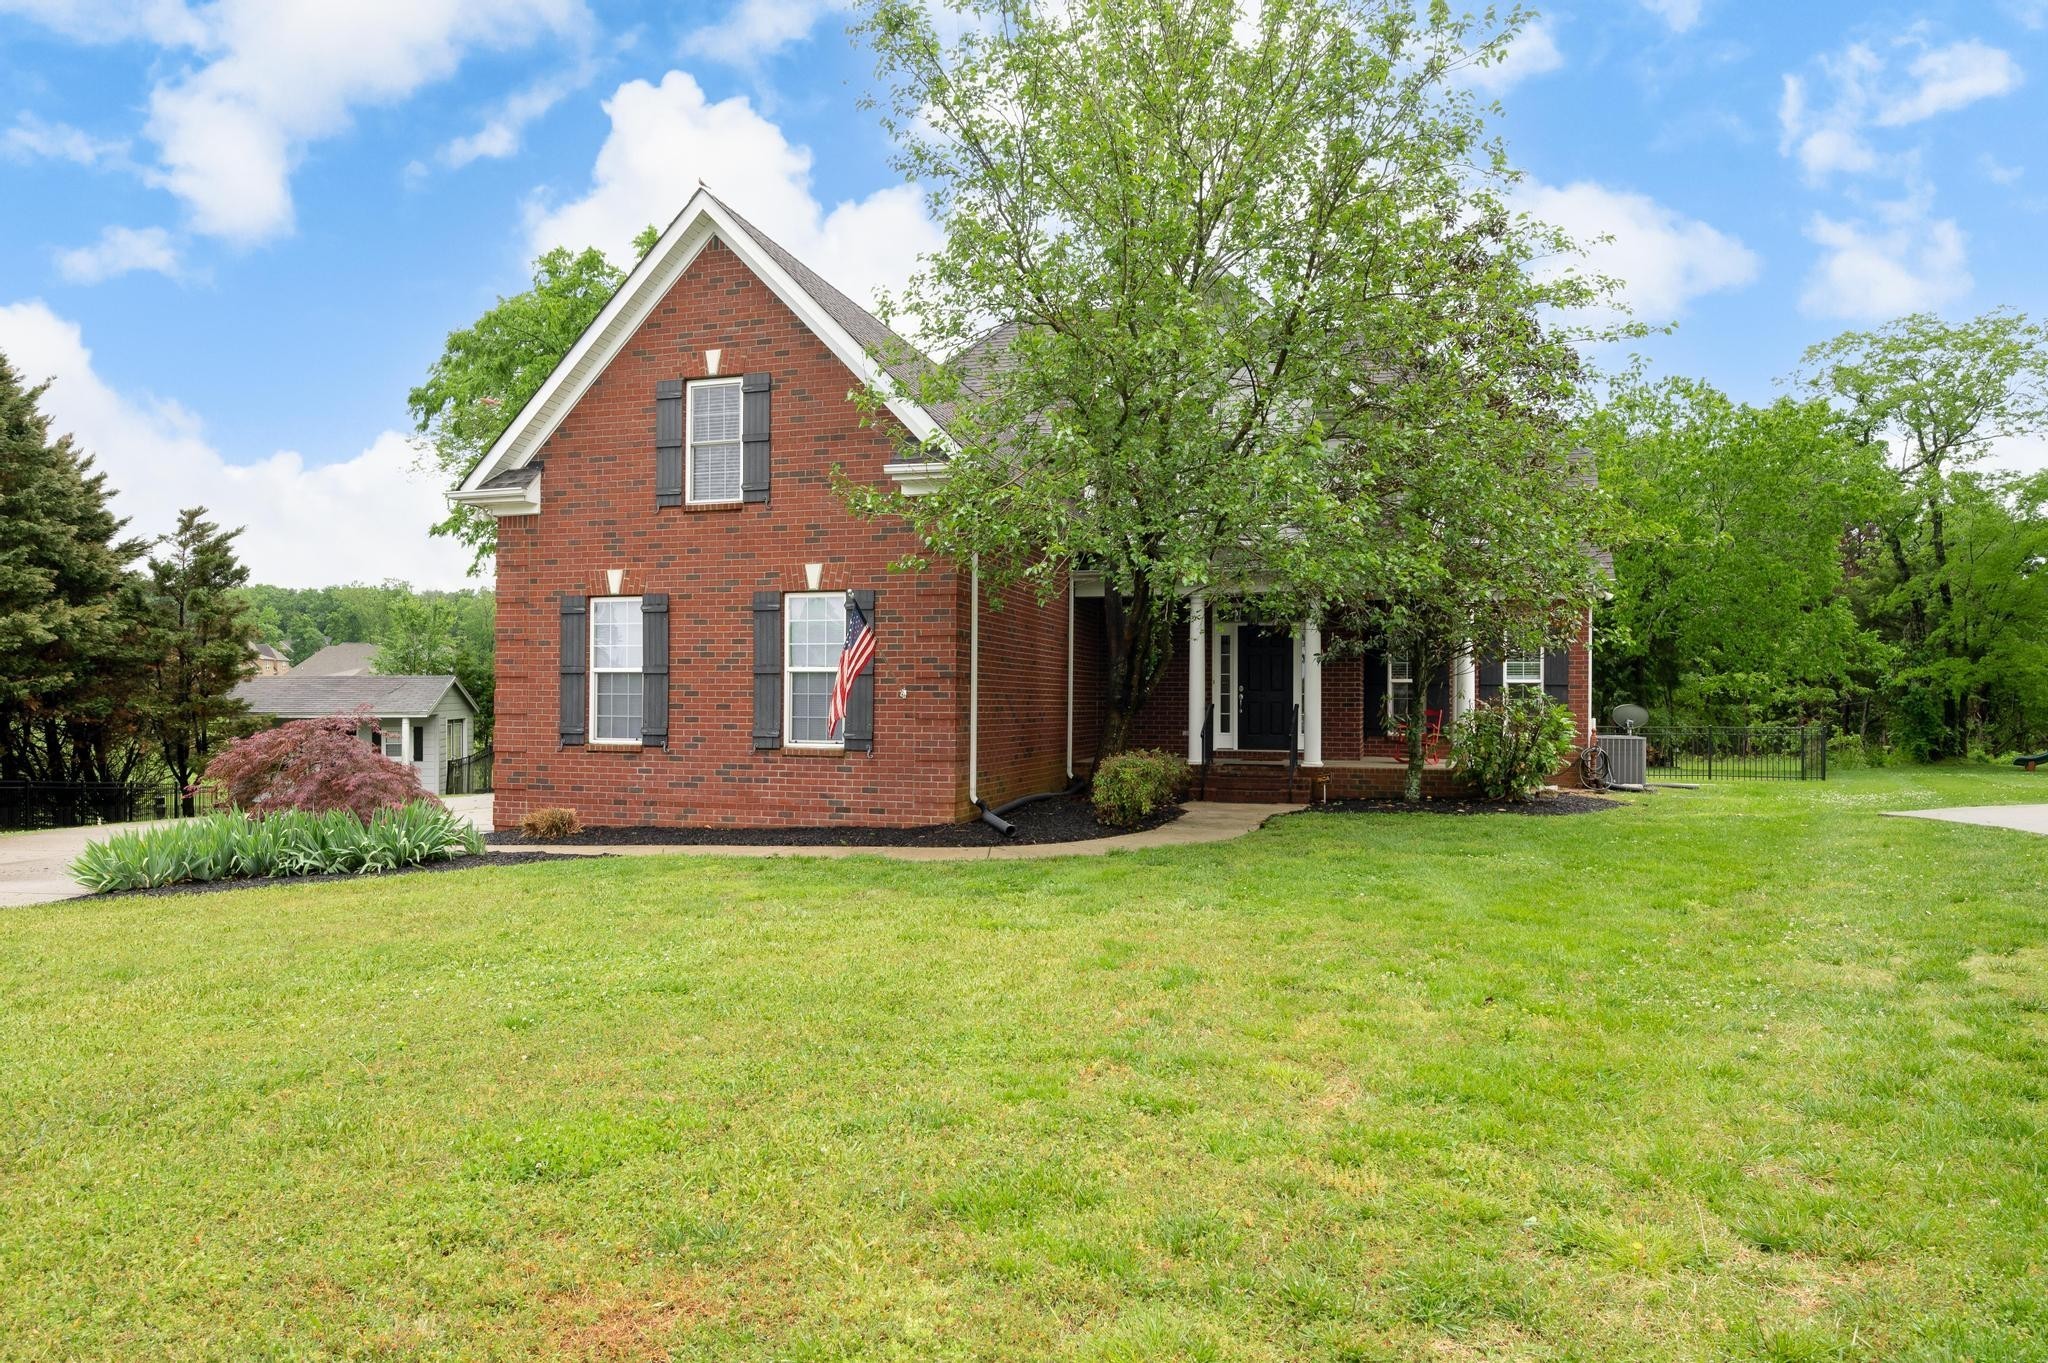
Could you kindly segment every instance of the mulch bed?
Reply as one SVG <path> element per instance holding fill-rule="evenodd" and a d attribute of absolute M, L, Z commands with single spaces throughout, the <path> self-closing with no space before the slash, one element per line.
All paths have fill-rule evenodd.
<path fill-rule="evenodd" d="M 1622 807 L 1625 802 L 1601 796 L 1578 792 L 1560 792 L 1552 794 L 1540 794 L 1524 802 L 1455 799 L 1426 799 L 1418 804 L 1410 804 L 1398 799 L 1357 799 L 1332 801 L 1310 808 L 1311 813 L 1398 813 L 1454 815 L 1497 814 L 1524 815 L 1565 815 L 1597 813 Z"/>
<path fill-rule="evenodd" d="M 1076 797 L 1056 797 L 1028 805 L 1004 816 L 1018 831 L 1008 839 L 980 821 L 901 828 L 846 826 L 796 828 L 676 827 L 588 828 L 568 838 L 530 839 L 515 830 L 486 833 L 486 842 L 496 847 L 529 844 L 596 846 L 619 845 L 728 845 L 887 847 L 984 847 L 1085 841 L 1158 827 L 1180 816 L 1179 807 L 1164 810 L 1133 829 L 1106 825 L 1097 820 L 1087 799 Z"/>
<path fill-rule="evenodd" d="M 562 860 L 586 860 L 590 858 L 573 854 L 530 851 L 489 853 L 479 856 L 466 856 L 376 873 L 330 873 L 310 875 L 242 878 L 183 883 L 153 888 L 119 891 L 88 897 L 98 900 L 202 894 L 271 887 L 340 882 L 382 881 L 394 877 Z"/>

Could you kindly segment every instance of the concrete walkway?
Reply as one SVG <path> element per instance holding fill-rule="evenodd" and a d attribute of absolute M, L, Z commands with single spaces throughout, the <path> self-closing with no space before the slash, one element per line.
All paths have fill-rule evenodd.
<path fill-rule="evenodd" d="M 979 847 L 915 847 L 639 844 L 612 846 L 575 845 L 507 847 L 501 851 L 547 851 L 580 855 L 695 855 L 754 857 L 804 856 L 835 857 L 866 855 L 911 861 L 1021 860 L 1074 855 L 1102 855 L 1113 851 L 1189 845 L 1228 840 L 1250 832 L 1274 815 L 1304 808 L 1300 805 L 1249 804 L 1191 801 L 1180 818 L 1153 830 L 1081 842 Z M 148 827 L 147 822 L 26 832 L 0 836 L 0 908 L 18 907 L 83 896 L 85 891 L 70 878 L 69 866 L 88 843 L 115 831 Z M 490 828 L 490 796 L 449 797 L 447 805 L 482 828 Z"/>
<path fill-rule="evenodd" d="M 1954 807 L 1917 811 L 1887 811 L 1890 817 L 1916 818 L 1988 827 L 1995 827 L 2048 836 L 2048 803 L 1965 807 Z"/>
<path fill-rule="evenodd" d="M 728 845 L 717 844 L 521 845 L 499 848 L 503 851 L 538 851 L 576 855 L 662 856 L 675 855 L 759 857 L 826 857 L 874 856 L 894 860 L 926 862 L 1033 860 L 1067 856 L 1097 856 L 1119 851 L 1192 845 L 1224 841 L 1245 835 L 1276 815 L 1303 810 L 1306 805 L 1204 801 L 1189 801 L 1180 818 L 1151 830 L 1075 842 L 1024 844 L 1003 843 L 985 847 L 943 847 Z"/>

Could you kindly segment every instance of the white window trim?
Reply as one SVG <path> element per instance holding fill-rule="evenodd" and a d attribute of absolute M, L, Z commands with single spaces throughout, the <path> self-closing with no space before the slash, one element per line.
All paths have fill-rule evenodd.
<path fill-rule="evenodd" d="M 836 676 L 838 659 L 828 668 L 805 666 L 800 668 L 792 663 L 790 632 L 794 619 L 793 603 L 800 600 L 822 599 L 836 601 L 842 604 L 840 647 L 844 648 L 844 592 L 820 591 L 815 592 L 785 593 L 783 600 L 782 625 L 782 681 L 783 747 L 817 751 L 843 751 L 845 747 L 845 723 L 841 722 L 838 739 L 816 740 L 801 740 L 794 737 L 793 678 L 797 672 L 812 674 L 824 672 Z"/>
<path fill-rule="evenodd" d="M 597 713 L 600 672 L 616 675 L 644 675 L 644 616 L 641 616 L 643 664 L 641 669 L 599 668 L 596 662 L 595 635 L 598 602 L 632 601 L 638 608 L 641 596 L 594 596 L 588 603 L 586 634 L 586 671 L 587 691 L 586 741 L 589 745 L 625 748 L 637 748 L 643 745 L 640 735 L 630 739 L 604 739 L 598 737 Z"/>
<path fill-rule="evenodd" d="M 1413 680 L 1412 671 L 1412 658 L 1398 658 L 1390 653 L 1386 659 L 1385 714 L 1384 719 L 1390 729 L 1406 717 L 1405 712 L 1396 708 L 1395 683 L 1399 681 L 1410 686 L 1412 695 Z M 1397 665 L 1408 675 L 1396 678 L 1395 671 Z"/>
<path fill-rule="evenodd" d="M 1512 687 L 1530 687 L 1541 690 L 1546 684 L 1544 655 L 1540 652 L 1534 654 L 1514 655 L 1502 658 L 1502 691 Z M 1533 660 L 1535 664 L 1535 678 L 1509 678 L 1509 668 L 1511 664 L 1528 662 Z"/>
<path fill-rule="evenodd" d="M 700 391 L 727 387 L 741 389 L 742 375 L 689 381 L 685 386 L 684 442 L 683 453 L 685 480 L 685 502 L 689 505 L 729 505 L 741 502 L 744 497 L 744 432 L 745 428 L 744 393 L 741 399 L 741 439 L 735 443 L 739 444 L 740 479 L 734 495 L 728 498 L 699 498 L 694 489 L 694 451 L 698 442 L 695 438 L 695 409 Z"/>

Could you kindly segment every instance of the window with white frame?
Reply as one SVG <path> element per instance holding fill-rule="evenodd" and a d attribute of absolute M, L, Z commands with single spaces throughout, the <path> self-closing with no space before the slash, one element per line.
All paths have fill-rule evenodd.
<path fill-rule="evenodd" d="M 393 760 L 404 761 L 405 757 L 403 726 L 398 722 L 393 722 L 381 727 L 383 755 Z"/>
<path fill-rule="evenodd" d="M 1544 682 L 1542 654 L 1509 657 L 1503 661 L 1503 684 L 1508 687 L 1521 686 L 1541 688 Z"/>
<path fill-rule="evenodd" d="M 1387 665 L 1388 720 L 1395 722 L 1403 721 L 1410 712 L 1414 694 L 1412 670 L 1412 660 L 1407 657 L 1389 657 Z"/>
<path fill-rule="evenodd" d="M 637 597 L 593 598 L 590 603 L 591 743 L 640 744 L 643 724 L 642 631 L 641 599 Z"/>
<path fill-rule="evenodd" d="M 743 396 L 740 377 L 692 382 L 687 387 L 686 501 L 694 505 L 739 502 L 742 496 L 742 420 Z"/>
<path fill-rule="evenodd" d="M 845 602 L 842 593 L 790 594 L 785 600 L 785 713 L 787 717 L 787 744 L 794 746 L 840 747 L 843 743 L 844 732 L 834 735 L 830 721 L 830 705 L 846 631 Z"/>

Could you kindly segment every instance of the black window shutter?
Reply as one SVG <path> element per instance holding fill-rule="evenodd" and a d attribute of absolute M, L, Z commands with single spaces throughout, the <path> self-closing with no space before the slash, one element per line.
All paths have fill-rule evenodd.
<path fill-rule="evenodd" d="M 560 599 L 560 743 L 564 746 L 579 746 L 585 744 L 588 705 L 587 700 L 587 601 L 583 596 L 565 594 Z"/>
<path fill-rule="evenodd" d="M 656 384 L 655 487 L 657 507 L 682 506 L 684 493 L 684 475 L 683 466 L 685 409 L 684 386 L 682 380 L 664 380 Z"/>
<path fill-rule="evenodd" d="M 742 501 L 764 503 L 769 501 L 771 405 L 772 375 L 758 373 L 745 375 L 742 380 Z"/>
<path fill-rule="evenodd" d="M 1550 700 L 1560 704 L 1569 704 L 1569 652 L 1564 650 L 1546 650 L 1543 656 L 1543 689 Z"/>
<path fill-rule="evenodd" d="M 753 601 L 754 640 L 754 714 L 752 735 L 753 747 L 758 750 L 780 748 L 782 732 L 782 597 L 777 592 L 756 592 Z"/>
<path fill-rule="evenodd" d="M 1367 650 L 1363 656 L 1365 720 L 1365 733 L 1369 736 L 1380 736 L 1388 732 L 1387 717 L 1387 657 L 1379 650 Z"/>
<path fill-rule="evenodd" d="M 643 705 L 642 745 L 648 747 L 667 747 L 669 732 L 669 662 L 670 650 L 669 597 L 664 593 L 644 593 L 641 597 Z"/>
<path fill-rule="evenodd" d="M 1503 661 L 1497 657 L 1480 657 L 1475 662 L 1476 700 L 1485 701 L 1499 699 L 1503 686 Z"/>
<path fill-rule="evenodd" d="M 1440 722 L 1447 727 L 1450 721 L 1450 677 L 1447 669 L 1440 665 L 1426 688 L 1426 709 L 1438 712 Z"/>
<path fill-rule="evenodd" d="M 843 745 L 846 751 L 872 751 L 874 731 L 874 706 L 875 672 L 880 656 L 880 637 L 876 609 L 876 593 L 872 590 L 855 589 L 851 594 L 855 603 L 876 633 L 876 655 L 867 668 L 855 679 L 848 698 L 848 707 L 843 730 Z"/>

